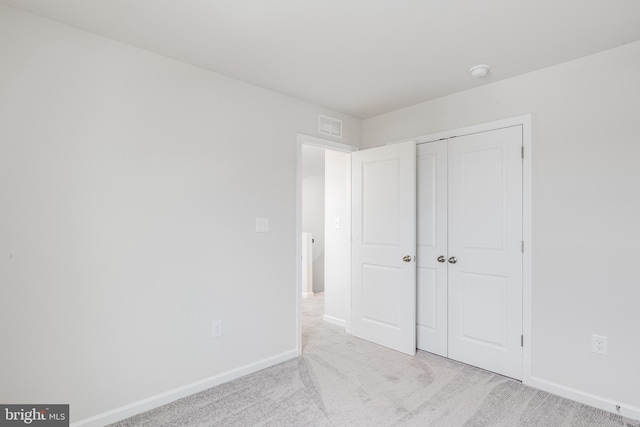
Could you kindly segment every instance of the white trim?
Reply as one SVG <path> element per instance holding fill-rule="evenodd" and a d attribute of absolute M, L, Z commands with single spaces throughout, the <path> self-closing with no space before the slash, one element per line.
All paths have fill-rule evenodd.
<path fill-rule="evenodd" d="M 297 350 L 294 349 L 275 356 L 263 359 L 253 363 L 194 382 L 123 406 L 70 424 L 71 427 L 99 427 L 114 423 L 149 410 L 156 408 L 176 400 L 255 372 L 295 358 L 297 357 Z"/>
<path fill-rule="evenodd" d="M 448 138 L 467 135 L 477 133 L 515 126 L 528 124 L 530 130 L 531 115 L 529 114 L 518 116 L 464 127 L 419 136 L 395 141 L 385 144 L 386 145 L 401 143 L 414 140 L 418 144 L 426 143 Z"/>
<path fill-rule="evenodd" d="M 300 290 L 302 286 L 301 270 L 302 246 L 301 240 L 298 236 L 302 234 L 302 146 L 307 145 L 349 153 L 360 150 L 358 147 L 321 138 L 309 135 L 298 133 L 296 140 L 296 208 L 296 251 L 295 264 L 296 268 L 295 291 L 296 346 L 298 356 L 302 355 L 302 335 L 301 312 L 301 294 Z"/>
<path fill-rule="evenodd" d="M 533 237 L 532 230 L 532 213 L 533 209 L 532 188 L 532 139 L 531 114 L 513 118 L 521 122 L 522 126 L 523 147 L 524 151 L 523 168 L 523 237 L 524 244 L 523 265 L 523 333 L 524 337 L 523 344 L 523 365 L 522 380 L 525 385 L 531 383 L 532 347 L 532 311 L 533 277 L 532 241 Z"/>
<path fill-rule="evenodd" d="M 588 405 L 616 414 L 635 420 L 640 420 L 640 407 L 636 407 L 622 402 L 616 402 L 607 398 L 582 391 L 546 380 L 537 377 L 531 376 L 529 385 L 544 391 Z M 616 407 L 618 405 L 621 407 L 618 411 Z"/>
<path fill-rule="evenodd" d="M 314 295 L 314 293 L 312 292 L 302 292 L 301 295 L 301 297 L 306 299 L 307 298 L 313 297 Z"/>
<path fill-rule="evenodd" d="M 346 322 L 344 319 L 340 319 L 336 317 L 327 315 L 325 315 L 327 314 L 323 315 L 323 320 L 328 323 L 345 328 L 346 328 Z"/>
<path fill-rule="evenodd" d="M 358 147 L 343 143 L 333 141 L 309 135 L 298 133 L 297 138 L 298 145 L 302 145 L 301 144 L 314 146 L 322 148 L 345 152 L 352 152 L 360 150 Z"/>
<path fill-rule="evenodd" d="M 516 126 L 522 126 L 522 138 L 524 150 L 523 169 L 523 239 L 525 243 L 523 258 L 523 333 L 524 337 L 523 346 L 523 361 L 522 382 L 527 385 L 531 385 L 531 336 L 532 326 L 531 322 L 532 302 L 532 160 L 531 115 L 528 114 L 465 127 L 396 141 L 389 144 L 395 144 L 414 140 L 418 144 L 432 142 L 444 139 Z"/>

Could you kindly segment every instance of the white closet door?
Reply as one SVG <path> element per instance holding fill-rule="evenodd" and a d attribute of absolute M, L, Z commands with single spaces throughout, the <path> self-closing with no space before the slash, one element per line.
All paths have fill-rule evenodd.
<path fill-rule="evenodd" d="M 417 348 L 443 356 L 447 356 L 447 206 L 447 140 L 417 145 L 417 315 Z"/>
<path fill-rule="evenodd" d="M 361 338 L 412 355 L 416 352 L 416 290 L 415 275 L 416 207 L 415 203 L 416 177 L 416 151 L 414 141 L 355 152 L 352 155 L 352 233 L 353 237 L 352 256 L 352 303 L 351 334 Z"/>
<path fill-rule="evenodd" d="M 449 159 L 448 182 L 449 222 L 448 227 L 449 341 L 449 357 L 485 369 L 517 379 L 522 379 L 522 255 L 521 251 L 522 229 L 522 127 L 516 126 L 450 139 L 448 149 Z"/>

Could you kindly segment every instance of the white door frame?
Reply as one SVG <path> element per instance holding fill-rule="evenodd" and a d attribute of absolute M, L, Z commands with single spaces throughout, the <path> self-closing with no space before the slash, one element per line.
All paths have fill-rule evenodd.
<path fill-rule="evenodd" d="M 441 132 L 414 137 L 392 142 L 391 144 L 414 140 L 418 144 L 432 142 L 442 139 L 488 131 L 520 125 L 522 126 L 522 138 L 524 151 L 523 166 L 523 235 L 524 243 L 523 266 L 523 369 L 522 382 L 527 385 L 531 385 L 531 338 L 532 282 L 532 149 L 531 126 L 531 114 L 518 116 L 504 119 Z"/>
<path fill-rule="evenodd" d="M 325 139 L 300 133 L 297 134 L 296 143 L 296 258 L 295 303 L 296 335 L 296 345 L 298 357 L 302 352 L 301 293 L 302 280 L 301 278 L 302 270 L 301 272 L 302 247 L 300 236 L 302 232 L 302 149 L 303 145 L 313 146 L 321 148 L 349 153 L 360 150 L 358 147 Z"/>

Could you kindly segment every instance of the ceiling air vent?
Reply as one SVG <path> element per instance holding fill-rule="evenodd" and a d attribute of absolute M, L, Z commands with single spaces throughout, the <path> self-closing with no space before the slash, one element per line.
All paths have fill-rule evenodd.
<path fill-rule="evenodd" d="M 319 114 L 318 119 L 318 128 L 320 134 L 322 134 L 337 138 L 342 138 L 342 120 L 337 119 Z"/>

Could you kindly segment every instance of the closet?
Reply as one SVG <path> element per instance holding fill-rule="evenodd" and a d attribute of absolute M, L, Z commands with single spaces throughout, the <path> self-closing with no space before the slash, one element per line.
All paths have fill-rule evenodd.
<path fill-rule="evenodd" d="M 352 279 L 351 334 L 411 355 L 421 349 L 517 379 L 523 378 L 523 125 L 512 125 L 419 144 L 409 141 L 352 153 Z"/>
<path fill-rule="evenodd" d="M 522 378 L 522 290 L 523 244 L 522 125 L 467 135 L 417 145 L 417 204 L 416 239 L 417 347 L 421 349 L 518 379 Z"/>

